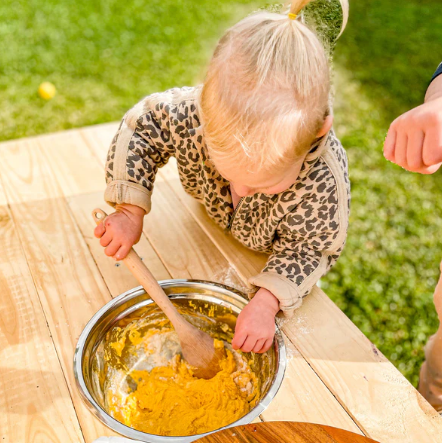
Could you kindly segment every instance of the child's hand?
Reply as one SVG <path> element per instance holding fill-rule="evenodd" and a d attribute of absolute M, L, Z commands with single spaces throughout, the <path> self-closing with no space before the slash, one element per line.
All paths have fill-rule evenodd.
<path fill-rule="evenodd" d="M 113 257 L 117 260 L 121 260 L 125 258 L 129 252 L 132 246 L 138 242 L 141 236 L 143 224 L 143 219 L 145 212 L 143 209 L 133 205 L 124 204 L 116 206 L 116 211 L 108 216 L 103 222 L 95 227 L 94 234 L 97 238 L 101 238 L 100 243 L 105 249 L 105 255 Z"/>
<path fill-rule="evenodd" d="M 241 312 L 238 317 L 235 329 L 235 334 L 232 343 L 233 349 L 249 352 L 262 353 L 266 352 L 272 345 L 275 332 L 275 316 L 279 310 L 279 301 L 271 292 L 261 287 L 253 298 Z"/>

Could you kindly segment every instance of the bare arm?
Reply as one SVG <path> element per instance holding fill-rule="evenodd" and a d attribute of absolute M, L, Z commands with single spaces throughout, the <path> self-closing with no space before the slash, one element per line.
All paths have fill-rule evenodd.
<path fill-rule="evenodd" d="M 434 79 L 431 83 L 427 90 L 425 98 L 426 103 L 431 101 L 442 97 L 442 75 L 440 75 Z"/>

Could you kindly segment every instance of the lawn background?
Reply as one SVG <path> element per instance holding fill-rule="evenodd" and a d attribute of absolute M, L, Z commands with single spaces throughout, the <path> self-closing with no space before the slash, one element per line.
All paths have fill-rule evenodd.
<path fill-rule="evenodd" d="M 432 303 L 432 293 L 438 277 L 438 265 L 442 257 L 442 196 L 440 173 L 429 177 L 408 173 L 386 162 L 382 155 L 382 143 L 390 122 L 402 112 L 421 103 L 431 75 L 442 58 L 442 18 L 439 0 L 355 0 L 351 2 L 350 22 L 335 49 L 336 130 L 349 154 L 353 201 L 347 246 L 338 264 L 323 281 L 324 290 L 356 324 L 415 385 L 426 339 L 436 329 L 437 319 Z M 214 3 L 207 0 L 182 1 L 159 0 L 106 0 L 88 1 L 35 0 L 21 1 L 3 0 L 0 5 L 0 139 L 4 140 L 116 120 L 144 95 L 174 86 L 191 85 L 202 80 L 205 66 L 216 41 L 226 27 L 265 3 L 248 0 L 224 0 Z M 42 81 L 50 81 L 57 86 L 57 95 L 48 103 L 37 96 L 37 88 Z"/>

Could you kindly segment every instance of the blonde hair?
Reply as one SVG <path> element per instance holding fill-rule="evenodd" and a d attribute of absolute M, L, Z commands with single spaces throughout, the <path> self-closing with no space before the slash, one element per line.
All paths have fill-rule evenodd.
<path fill-rule="evenodd" d="M 301 20 L 300 12 L 312 0 L 293 0 L 289 12 L 298 16 L 295 20 L 284 14 L 261 11 L 247 17 L 229 29 L 220 40 L 212 57 L 200 96 L 199 103 L 205 138 L 210 154 L 215 160 L 219 158 L 242 165 L 246 164 L 250 171 L 260 170 L 264 164 L 267 171 L 281 169 L 305 156 L 322 125 L 329 107 L 330 77 L 327 52 L 316 33 Z M 343 13 L 342 33 L 348 18 L 348 0 L 340 0 Z"/>

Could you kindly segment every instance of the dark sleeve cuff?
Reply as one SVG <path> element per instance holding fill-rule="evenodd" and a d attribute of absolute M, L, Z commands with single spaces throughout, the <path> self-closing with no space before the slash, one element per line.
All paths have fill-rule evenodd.
<path fill-rule="evenodd" d="M 437 77 L 442 74 L 442 62 L 438 67 L 432 78 L 430 83 Z"/>

